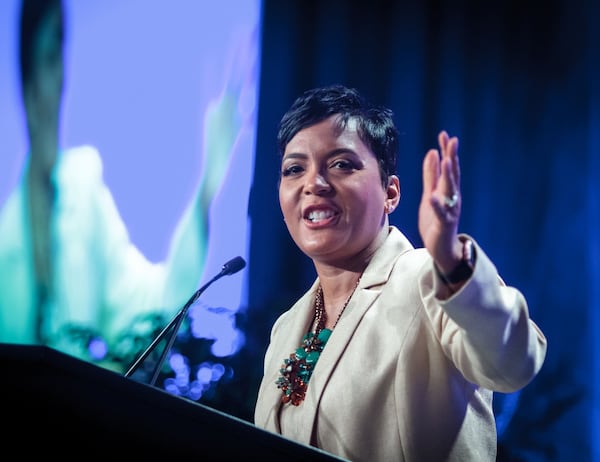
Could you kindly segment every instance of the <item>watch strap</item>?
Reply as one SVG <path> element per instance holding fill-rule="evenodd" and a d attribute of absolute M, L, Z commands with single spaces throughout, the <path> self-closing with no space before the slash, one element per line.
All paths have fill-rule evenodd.
<path fill-rule="evenodd" d="M 472 275 L 475 263 L 475 248 L 473 242 L 469 239 L 465 239 L 463 242 L 463 257 L 460 262 L 451 272 L 444 274 L 436 267 L 439 277 L 447 284 L 456 284 L 466 280 Z"/>

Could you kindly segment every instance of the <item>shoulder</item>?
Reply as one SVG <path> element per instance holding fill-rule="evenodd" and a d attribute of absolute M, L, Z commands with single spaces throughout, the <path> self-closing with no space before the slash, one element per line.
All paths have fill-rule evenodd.
<path fill-rule="evenodd" d="M 382 244 L 374 254 L 365 271 L 362 278 L 366 285 L 376 285 L 384 283 L 390 278 L 393 273 L 402 273 L 404 279 L 417 277 L 421 270 L 430 260 L 429 253 L 423 248 L 415 248 L 406 236 L 396 227 L 390 226 L 386 237 Z"/>

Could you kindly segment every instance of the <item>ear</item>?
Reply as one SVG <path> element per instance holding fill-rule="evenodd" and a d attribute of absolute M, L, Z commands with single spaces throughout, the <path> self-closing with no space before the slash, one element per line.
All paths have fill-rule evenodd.
<path fill-rule="evenodd" d="M 386 190 L 387 197 L 386 198 L 384 207 L 387 214 L 391 214 L 397 207 L 399 203 L 401 194 L 400 189 L 399 178 L 395 175 L 391 175 L 388 180 L 388 184 Z"/>

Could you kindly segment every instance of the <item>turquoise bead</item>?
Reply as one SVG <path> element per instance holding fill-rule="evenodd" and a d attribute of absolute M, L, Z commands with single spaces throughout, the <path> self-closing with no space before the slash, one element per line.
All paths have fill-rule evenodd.
<path fill-rule="evenodd" d="M 303 347 L 299 347 L 298 349 L 297 347 L 295 354 L 298 360 L 304 359 L 307 355 L 307 353 Z"/>
<path fill-rule="evenodd" d="M 324 344 L 328 341 L 332 332 L 332 330 L 325 328 L 320 331 L 317 338 Z"/>
<path fill-rule="evenodd" d="M 306 360 L 307 365 L 312 365 L 316 363 L 319 358 L 320 354 L 320 352 L 316 351 L 311 351 L 306 357 L 305 362 Z"/>

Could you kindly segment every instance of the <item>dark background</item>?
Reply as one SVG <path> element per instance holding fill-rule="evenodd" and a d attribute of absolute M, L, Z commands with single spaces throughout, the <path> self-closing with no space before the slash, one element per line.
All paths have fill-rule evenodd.
<path fill-rule="evenodd" d="M 238 379 L 204 402 L 250 420 L 271 322 L 305 291 L 315 276 L 311 262 L 296 249 L 285 228 L 277 201 L 278 160 L 275 143 L 277 123 L 294 98 L 308 88 L 335 82 L 356 87 L 374 102 L 390 106 L 402 135 L 398 170 L 403 200 L 391 218 L 417 246 L 421 244 L 416 225 L 421 189 L 421 161 L 428 148 L 435 147 L 441 128 L 460 138 L 463 202 L 460 230 L 475 236 L 496 264 L 506 283 L 520 287 L 529 301 L 531 315 L 546 334 L 549 344 L 547 359 L 539 376 L 518 394 L 497 397 L 500 461 L 598 461 L 600 350 L 597 332 L 599 326 L 598 277 L 600 272 L 599 223 L 599 59 L 598 4 L 594 2 L 554 0 L 544 2 L 338 1 L 264 1 L 259 119 L 254 180 L 250 198 L 251 244 L 248 309 L 240 323 L 247 325 L 248 344 L 238 356 Z"/>

